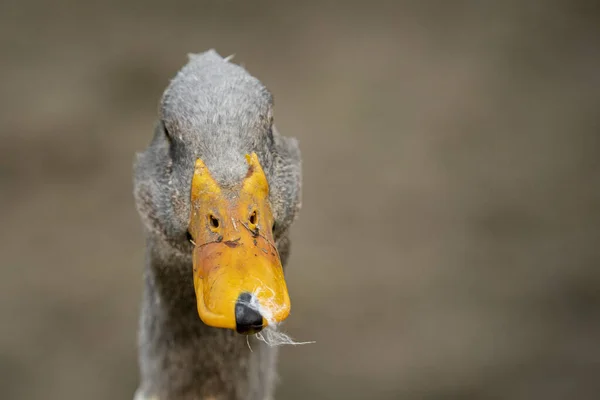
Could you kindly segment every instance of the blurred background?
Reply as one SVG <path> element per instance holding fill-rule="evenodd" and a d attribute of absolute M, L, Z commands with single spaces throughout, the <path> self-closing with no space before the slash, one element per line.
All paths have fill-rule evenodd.
<path fill-rule="evenodd" d="M 159 98 L 171 78 L 187 60 L 187 53 L 215 48 L 223 57 L 231 54 L 274 93 L 276 123 L 283 135 L 298 137 L 304 157 L 304 200 L 301 215 L 293 230 L 293 251 L 287 275 L 294 308 L 285 328 L 296 340 L 316 340 L 316 344 L 281 350 L 278 399 L 600 399 L 600 50 L 600 9 L 585 1 L 380 2 L 274 1 L 1 1 L 0 9 L 0 398 L 14 400 L 45 399 L 130 399 L 137 385 L 136 334 L 144 248 L 141 226 L 132 197 L 132 164 L 135 152 L 143 150 L 151 139 Z"/>

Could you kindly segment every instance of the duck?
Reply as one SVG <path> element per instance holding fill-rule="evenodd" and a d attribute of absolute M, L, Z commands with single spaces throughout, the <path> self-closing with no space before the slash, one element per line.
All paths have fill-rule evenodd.
<path fill-rule="evenodd" d="M 301 155 L 297 139 L 281 135 L 275 127 L 273 113 L 274 100 L 270 91 L 243 67 L 212 50 L 188 55 L 187 62 L 170 81 L 160 100 L 158 117 L 150 144 L 136 156 L 134 164 L 134 197 L 145 240 L 145 261 L 138 333 L 139 384 L 133 398 L 137 400 L 272 400 L 276 384 L 277 347 L 257 339 L 262 332 L 277 326 L 289 316 L 291 305 L 284 271 L 290 255 L 290 230 L 301 209 Z"/>

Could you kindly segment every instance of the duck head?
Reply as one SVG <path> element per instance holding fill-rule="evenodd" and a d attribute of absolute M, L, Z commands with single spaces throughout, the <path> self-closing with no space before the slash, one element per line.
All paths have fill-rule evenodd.
<path fill-rule="evenodd" d="M 190 61 L 171 82 L 161 100 L 160 117 L 153 141 L 145 152 L 138 155 L 135 170 L 135 194 L 139 212 L 149 234 L 163 244 L 160 258 L 184 258 L 190 285 L 194 287 L 198 316 L 209 327 L 232 329 L 245 334 L 258 332 L 268 324 L 276 324 L 286 319 L 290 311 L 290 300 L 277 243 L 292 223 L 300 202 L 300 160 L 296 142 L 278 135 L 273 124 L 271 95 L 263 85 L 242 68 L 223 59 L 214 50 L 190 57 Z M 182 271 L 164 271 L 176 274 Z"/>

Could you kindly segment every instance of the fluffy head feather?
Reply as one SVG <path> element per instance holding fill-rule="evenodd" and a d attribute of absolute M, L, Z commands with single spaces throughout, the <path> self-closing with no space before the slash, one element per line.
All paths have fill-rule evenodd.
<path fill-rule="evenodd" d="M 158 235 L 181 253 L 188 254 L 192 251 L 186 235 L 190 212 L 190 186 L 195 160 L 201 158 L 221 186 L 233 186 L 239 183 L 247 171 L 246 154 L 256 152 L 269 181 L 271 202 L 275 219 L 275 239 L 283 237 L 300 207 L 301 179 L 300 154 L 296 140 L 279 136 L 273 123 L 273 97 L 263 84 L 241 67 L 232 63 L 211 50 L 204 53 L 189 56 L 189 62 L 179 72 L 165 91 L 160 104 L 160 120 L 156 127 L 153 141 L 145 152 L 139 155 L 135 167 L 135 193 L 137 206 L 146 227 L 150 233 Z"/>

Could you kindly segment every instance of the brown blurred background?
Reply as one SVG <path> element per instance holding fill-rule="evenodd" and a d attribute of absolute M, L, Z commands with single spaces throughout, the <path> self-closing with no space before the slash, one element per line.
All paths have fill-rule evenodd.
<path fill-rule="evenodd" d="M 288 272 L 294 311 L 285 328 L 297 340 L 316 340 L 316 344 L 281 350 L 279 399 L 599 399 L 600 391 L 600 12 L 593 2 L 549 1 L 414 2 L 236 1 L 3 1 L 0 11 L 0 398 L 14 400 L 45 399 L 130 399 L 137 384 L 136 335 L 144 246 L 141 228 L 132 197 L 132 157 L 150 142 L 160 94 L 190 53 L 214 48 L 223 56 L 232 54 L 273 91 L 276 101 L 276 120 L 281 133 L 299 138 L 304 158 L 304 207 L 293 232 L 293 252 Z"/>

